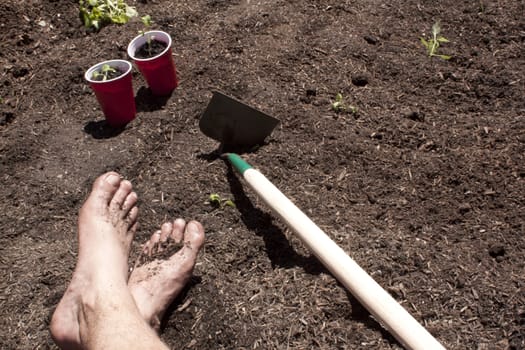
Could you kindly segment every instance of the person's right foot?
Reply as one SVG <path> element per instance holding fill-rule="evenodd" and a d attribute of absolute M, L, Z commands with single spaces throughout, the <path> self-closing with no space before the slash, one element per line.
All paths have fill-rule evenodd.
<path fill-rule="evenodd" d="M 183 242 L 183 247 L 176 253 L 166 260 L 154 260 L 144 265 L 134 268 L 128 281 L 128 287 L 142 316 L 152 327 L 158 331 L 165 311 L 182 290 L 189 280 L 196 262 L 198 253 L 204 242 L 204 229 L 200 223 L 192 221 L 187 224 L 180 218 L 171 223 L 162 224 L 161 230 L 155 232 L 144 246 L 144 254 L 150 256 L 161 247 L 163 243 L 172 240 L 178 243 Z"/>

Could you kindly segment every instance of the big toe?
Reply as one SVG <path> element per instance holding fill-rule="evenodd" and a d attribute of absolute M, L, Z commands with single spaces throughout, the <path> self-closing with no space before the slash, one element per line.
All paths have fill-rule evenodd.
<path fill-rule="evenodd" d="M 109 172 L 102 175 L 97 178 L 93 185 L 91 194 L 89 198 L 95 199 L 100 201 L 107 206 L 113 198 L 120 186 L 121 178 L 119 174 L 115 172 Z"/>
<path fill-rule="evenodd" d="M 205 237 L 203 225 L 196 221 L 190 221 L 186 226 L 184 234 L 184 243 L 185 249 L 190 249 L 196 253 L 200 250 L 204 242 Z"/>

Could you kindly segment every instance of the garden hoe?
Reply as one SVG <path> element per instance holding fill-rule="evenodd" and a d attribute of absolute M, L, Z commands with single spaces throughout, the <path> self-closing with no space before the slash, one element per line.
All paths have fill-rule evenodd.
<path fill-rule="evenodd" d="M 302 241 L 321 262 L 374 317 L 395 336 L 395 337 L 406 349 L 423 350 L 446 349 L 369 275 L 352 259 L 340 247 L 263 175 L 235 153 L 227 153 L 223 155 L 241 175 L 248 184 L 271 209 Z M 215 92 L 200 121 L 200 128 L 208 136 L 218 141 L 223 145 L 246 146 L 261 144 L 277 124 L 278 120 L 221 93 Z"/>

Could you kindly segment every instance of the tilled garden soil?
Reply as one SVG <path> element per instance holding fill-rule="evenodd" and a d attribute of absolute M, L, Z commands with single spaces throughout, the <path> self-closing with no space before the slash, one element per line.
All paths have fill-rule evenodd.
<path fill-rule="evenodd" d="M 132 181 L 140 199 L 140 226 L 131 260 L 141 244 L 165 220 L 178 217 L 201 220 L 208 236 L 190 285 L 164 320 L 162 338 L 173 348 L 216 349 L 401 349 L 399 344 L 336 280 L 217 155 L 218 143 L 199 132 L 198 122 L 215 88 L 273 115 L 282 121 L 265 144 L 243 155 L 291 199 L 448 349 L 525 349 L 525 3 L 521 1 L 233 1 L 204 0 L 188 1 L 146 0 L 131 2 L 141 15 L 151 14 L 154 28 L 171 33 L 180 85 L 169 98 L 154 98 L 136 68 L 133 75 L 138 117 L 123 130 L 109 130 L 93 93 L 83 78 L 84 71 L 97 62 L 114 58 L 127 59 L 126 45 L 143 27 L 138 19 L 94 32 L 86 31 L 80 22 L 76 0 L 3 0 L 0 5 L 0 175 L 3 183 L 0 189 L 0 341 L 2 350 L 55 348 L 47 330 L 51 315 L 72 274 L 77 254 L 76 216 L 96 176 L 113 169 Z M 419 38 L 430 38 L 431 27 L 438 19 L 448 43 L 442 43 L 438 53 L 452 56 L 451 60 L 429 57 Z M 211 193 L 236 205 L 216 207 L 208 202 Z M 331 109 L 338 92 L 344 97 L 345 112 Z"/>

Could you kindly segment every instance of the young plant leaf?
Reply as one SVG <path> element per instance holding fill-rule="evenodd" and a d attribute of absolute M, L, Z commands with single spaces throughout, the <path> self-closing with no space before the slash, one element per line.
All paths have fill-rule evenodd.
<path fill-rule="evenodd" d="M 135 8 L 126 4 L 123 0 L 79 0 L 79 12 L 80 18 L 86 28 L 92 28 L 98 30 L 105 25 L 112 23 L 123 24 L 128 22 L 133 17 L 137 16 L 138 14 Z"/>
<path fill-rule="evenodd" d="M 145 25 L 143 26 L 147 27 L 151 26 L 152 22 L 151 17 L 150 15 L 146 15 L 142 17 L 141 18 L 141 22 Z"/>
<path fill-rule="evenodd" d="M 440 54 L 439 55 L 438 50 L 440 46 L 440 43 L 447 43 L 450 41 L 443 36 L 439 35 L 441 30 L 440 25 L 438 20 L 432 27 L 432 38 L 428 39 L 428 40 L 420 36 L 420 41 L 425 48 L 429 57 L 435 56 L 445 60 L 449 60 L 452 56 Z"/>
<path fill-rule="evenodd" d="M 220 206 L 221 200 L 220 196 L 217 194 L 210 194 L 209 199 L 210 204 L 217 206 Z"/>
<path fill-rule="evenodd" d="M 331 105 L 332 109 L 336 112 L 346 111 L 346 107 L 344 103 L 344 99 L 341 93 L 337 93 L 335 100 Z"/>
<path fill-rule="evenodd" d="M 219 194 L 213 193 L 215 194 L 210 194 L 209 199 L 209 203 L 213 206 L 217 208 L 222 208 L 225 206 L 236 207 L 233 201 L 229 199 L 222 199 Z"/>
<path fill-rule="evenodd" d="M 234 202 L 230 200 L 226 200 L 224 203 L 225 206 L 229 206 L 235 208 L 236 206 Z"/>

